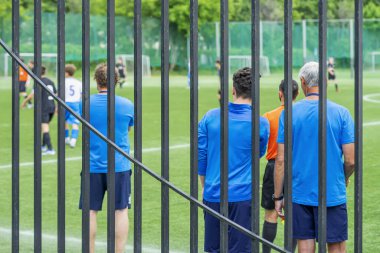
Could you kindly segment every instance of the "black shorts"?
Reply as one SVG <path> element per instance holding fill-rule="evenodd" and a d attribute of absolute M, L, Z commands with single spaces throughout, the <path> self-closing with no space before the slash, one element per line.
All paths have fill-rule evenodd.
<path fill-rule="evenodd" d="M 126 208 L 131 208 L 131 197 L 130 199 L 131 191 L 131 175 L 132 171 L 130 169 L 129 171 L 119 172 L 115 173 L 115 210 L 122 210 Z M 102 205 L 105 193 L 107 190 L 107 173 L 90 173 L 90 210 L 98 211 L 102 210 Z M 79 204 L 79 208 L 82 209 L 82 192 L 81 194 Z"/>
<path fill-rule="evenodd" d="M 24 81 L 19 81 L 19 92 L 26 92 L 26 82 Z"/>
<path fill-rule="evenodd" d="M 275 205 L 273 199 L 272 201 L 272 196 L 274 193 L 274 178 L 275 160 L 273 159 L 274 160 L 269 160 L 266 166 L 264 175 L 263 179 L 262 192 L 261 205 L 264 209 L 269 210 L 273 210 L 275 209 Z"/>
<path fill-rule="evenodd" d="M 48 123 L 46 124 L 50 123 L 53 118 L 54 114 L 54 112 L 50 113 L 51 112 L 42 112 L 41 118 L 42 122 L 41 120 L 42 123 Z"/>
<path fill-rule="evenodd" d="M 329 73 L 328 74 L 328 80 L 335 80 L 336 79 L 336 75 L 335 74 L 333 75 Z"/>

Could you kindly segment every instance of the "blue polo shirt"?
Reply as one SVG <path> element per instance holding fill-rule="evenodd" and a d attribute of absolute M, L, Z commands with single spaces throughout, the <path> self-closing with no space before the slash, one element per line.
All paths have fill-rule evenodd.
<path fill-rule="evenodd" d="M 126 152 L 130 153 L 130 145 L 128 131 L 129 127 L 133 126 L 134 122 L 134 106 L 128 99 L 117 96 L 115 98 L 115 143 Z M 107 173 L 107 144 L 94 133 L 90 130 L 90 173 Z M 107 94 L 95 94 L 90 97 L 90 123 L 99 131 L 104 135 L 107 136 Z M 131 170 L 129 160 L 116 151 L 115 154 L 115 172 L 121 172 Z"/>
<path fill-rule="evenodd" d="M 228 146 L 229 158 L 228 201 L 233 202 L 251 200 L 251 169 L 252 163 L 251 152 L 252 148 L 251 127 L 251 106 L 246 104 L 239 104 L 229 103 L 229 139 Z M 220 202 L 220 134 L 220 108 L 208 111 L 200 122 L 198 128 L 198 175 L 205 176 L 204 199 L 210 202 Z M 260 154 L 261 158 L 265 153 L 269 135 L 269 124 L 266 118 L 260 117 Z"/>
<path fill-rule="evenodd" d="M 305 99 L 298 102 L 293 105 L 293 120 L 292 124 L 293 134 L 293 201 L 294 203 L 312 206 L 318 206 L 318 110 L 318 100 L 307 100 Z M 327 103 L 327 155 L 327 206 L 335 206 L 346 203 L 346 187 L 343 157 L 342 145 L 354 142 L 354 124 L 351 115 L 347 109 L 339 105 L 328 100 Z M 284 113 L 281 114 L 279 126 L 278 143 L 284 143 Z"/>

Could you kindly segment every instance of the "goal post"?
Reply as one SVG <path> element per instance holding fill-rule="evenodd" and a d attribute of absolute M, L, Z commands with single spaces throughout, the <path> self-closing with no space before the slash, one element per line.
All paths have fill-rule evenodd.
<path fill-rule="evenodd" d="M 234 56 L 229 56 L 229 73 L 232 74 L 236 71 L 241 68 L 247 67 L 251 67 L 251 55 L 232 55 Z M 263 75 L 270 75 L 270 73 L 269 58 L 266 56 L 260 56 L 260 73 Z"/>
<path fill-rule="evenodd" d="M 120 54 L 116 55 L 116 61 L 120 58 L 124 59 L 123 60 L 123 63 L 125 66 L 127 70 L 127 76 L 129 72 L 130 73 L 133 73 L 134 71 L 134 55 L 130 54 Z M 151 75 L 151 70 L 150 57 L 146 55 L 142 55 L 142 76 L 145 77 L 150 77 Z"/>
<path fill-rule="evenodd" d="M 42 60 L 43 64 L 47 67 L 48 72 L 50 75 L 52 74 L 57 77 L 57 54 L 55 53 L 42 53 Z M 4 53 L 3 64 L 3 71 L 5 77 L 7 77 L 11 75 L 12 68 L 11 67 L 11 59 L 8 54 Z M 34 61 L 34 53 L 20 53 L 20 58 L 22 58 L 26 64 L 30 61 Z"/>

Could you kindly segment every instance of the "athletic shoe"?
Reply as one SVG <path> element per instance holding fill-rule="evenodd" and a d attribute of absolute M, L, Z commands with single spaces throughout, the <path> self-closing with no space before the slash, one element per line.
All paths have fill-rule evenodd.
<path fill-rule="evenodd" d="M 65 140 L 65 144 L 68 145 L 70 144 L 70 137 L 66 137 Z"/>
<path fill-rule="evenodd" d="M 70 144 L 69 144 L 71 148 L 75 148 L 77 139 L 73 138 L 70 140 Z"/>
<path fill-rule="evenodd" d="M 41 149 L 42 153 L 46 152 L 48 150 L 47 146 L 42 146 Z"/>
<path fill-rule="evenodd" d="M 35 106 L 32 104 L 27 104 L 27 108 L 30 109 L 31 109 Z"/>
<path fill-rule="evenodd" d="M 55 155 L 56 154 L 55 150 L 51 149 L 53 150 L 46 150 L 46 151 L 41 154 L 43 155 Z"/>

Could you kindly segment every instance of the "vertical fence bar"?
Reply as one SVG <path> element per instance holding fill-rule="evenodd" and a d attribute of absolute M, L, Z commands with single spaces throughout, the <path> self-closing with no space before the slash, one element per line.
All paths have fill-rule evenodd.
<path fill-rule="evenodd" d="M 161 176 L 169 181 L 169 0 L 161 0 Z M 169 253 L 169 188 L 163 184 L 161 186 L 161 252 L 165 253 Z"/>
<path fill-rule="evenodd" d="M 220 175 L 220 212 L 223 216 L 228 217 L 228 98 L 229 100 L 228 92 L 229 86 L 228 82 L 229 74 L 229 58 L 228 56 L 229 42 L 228 1 L 229 0 L 220 0 L 220 7 L 221 9 L 220 13 L 221 37 L 220 35 L 221 43 L 220 51 L 221 59 L 221 106 L 221 148 Z M 228 253 L 228 224 L 222 221 L 220 223 L 220 251 L 223 253 Z"/>
<path fill-rule="evenodd" d="M 363 16 L 363 1 L 357 0 L 355 2 L 355 206 L 354 215 L 355 213 L 354 224 L 355 229 L 354 236 L 354 252 L 359 253 L 363 252 L 362 247 L 362 231 L 363 227 L 362 223 L 363 195 L 363 127 L 363 57 L 363 42 L 362 38 Z"/>
<path fill-rule="evenodd" d="M 89 158 L 90 132 L 87 127 L 83 127 L 82 134 L 82 174 L 81 178 L 82 182 L 81 186 L 82 198 L 82 253 L 90 253 L 89 235 L 90 221 L 89 211 L 90 205 L 90 183 Z M 82 116 L 88 123 L 90 120 L 90 39 L 90 9 L 89 0 L 82 0 Z"/>
<path fill-rule="evenodd" d="M 190 193 L 194 198 L 198 199 L 198 0 L 191 0 L 190 3 Z M 198 251 L 198 208 L 196 204 L 191 202 L 190 205 L 190 252 L 194 253 Z"/>
<path fill-rule="evenodd" d="M 134 156 L 138 161 L 142 161 L 142 26 L 141 22 L 142 18 L 141 9 L 141 0 L 135 0 L 134 5 L 134 113 L 135 117 L 134 128 Z M 136 164 L 134 167 L 134 253 L 140 253 L 142 250 L 142 173 L 141 169 Z"/>
<path fill-rule="evenodd" d="M 111 141 L 115 141 L 115 0 L 108 0 L 107 3 L 107 77 L 108 83 L 107 110 L 108 108 L 107 117 L 107 136 Z M 115 151 L 110 144 L 108 147 L 107 151 L 108 155 L 108 163 L 107 186 L 107 203 L 108 201 L 107 210 L 107 252 L 111 253 L 115 252 Z"/>
<path fill-rule="evenodd" d="M 251 45 L 251 51 L 252 55 L 251 59 L 252 73 L 252 113 L 251 117 L 252 125 L 251 129 L 252 141 L 252 166 L 251 170 L 252 184 L 252 201 L 251 228 L 254 233 L 258 235 L 260 234 L 260 199 L 259 195 L 260 187 L 260 164 L 259 160 L 260 140 L 260 68 L 260 0 L 252 0 L 251 5 L 251 16 L 251 38 L 252 36 Z M 259 252 L 259 242 L 256 240 L 252 240 L 252 252 Z"/>
<path fill-rule="evenodd" d="M 35 81 L 34 86 L 34 99 L 35 103 L 34 110 L 34 253 L 40 253 L 42 250 L 42 203 L 41 196 L 42 198 L 41 186 L 42 184 L 41 179 L 41 158 L 41 112 L 42 108 L 41 97 L 41 88 Z M 41 43 L 41 0 L 34 0 L 34 69 L 35 73 L 39 78 L 41 75 L 41 60 L 42 56 Z"/>
<path fill-rule="evenodd" d="M 292 96 L 293 92 L 292 77 L 292 27 L 293 23 L 292 16 L 292 0 L 285 0 L 284 5 L 284 16 L 285 20 L 284 33 L 284 67 L 285 65 L 284 74 L 284 78 L 286 86 L 285 93 L 285 166 L 284 194 L 285 200 L 285 212 L 286 216 L 285 229 L 284 243 L 285 249 L 292 251 L 292 189 L 292 102 L 293 98 Z"/>
<path fill-rule="evenodd" d="M 20 129 L 20 116 L 19 109 L 20 111 L 19 100 L 19 66 L 15 60 L 12 61 L 12 253 L 19 253 L 19 161 Z M 19 0 L 14 0 L 12 3 L 12 48 L 14 53 L 18 56 L 19 54 L 19 30 L 20 26 L 19 21 Z"/>
<path fill-rule="evenodd" d="M 326 48 L 327 26 L 327 0 L 320 0 L 319 3 L 319 124 L 318 128 L 319 132 L 319 148 L 318 171 L 319 169 L 318 178 L 319 184 L 318 193 L 319 200 L 318 217 L 318 234 L 319 248 L 318 246 L 319 253 L 326 253 L 326 247 L 327 212 L 326 205 L 326 126 L 327 122 L 326 117 L 327 98 L 326 85 Z"/>
<path fill-rule="evenodd" d="M 58 172 L 57 183 L 58 201 L 57 205 L 58 217 L 57 225 L 58 229 L 58 233 L 57 238 L 58 238 L 57 253 L 65 253 L 65 111 L 63 107 L 58 105 Z M 58 94 L 61 99 L 65 100 L 65 0 L 57 0 L 57 32 L 58 74 Z"/>

